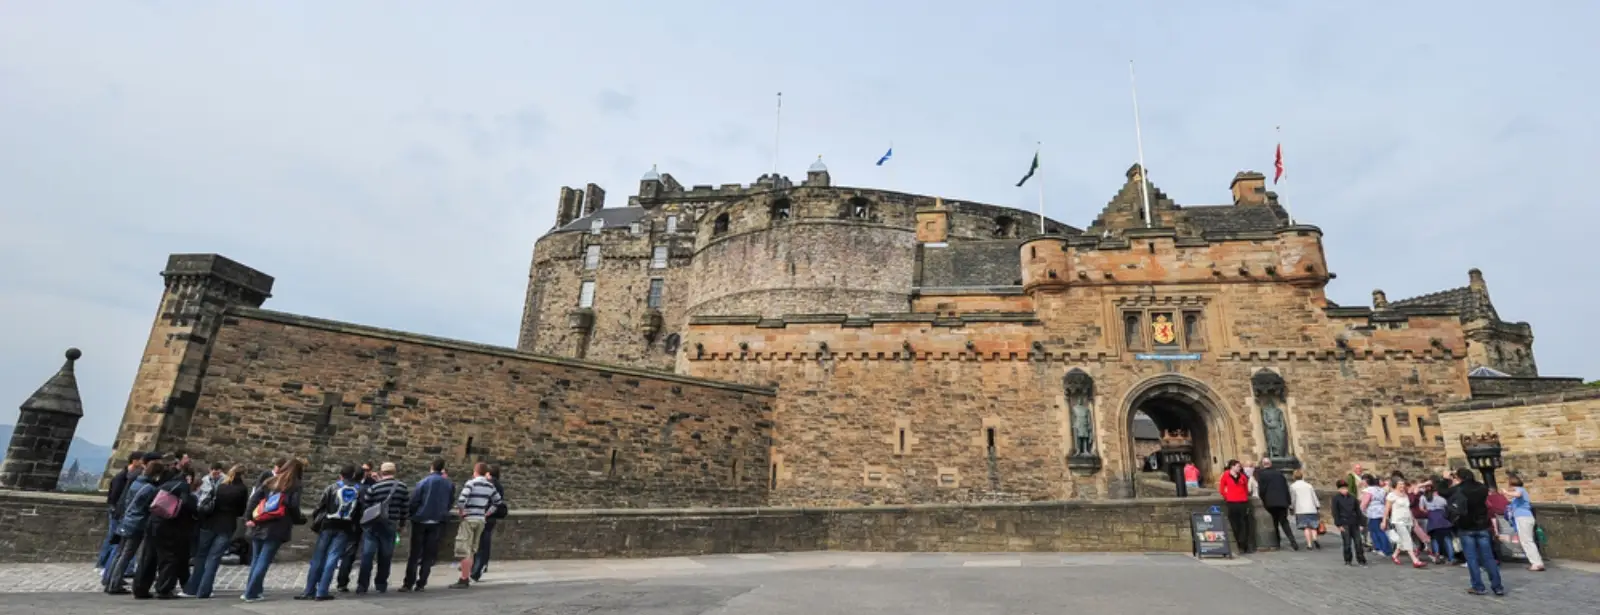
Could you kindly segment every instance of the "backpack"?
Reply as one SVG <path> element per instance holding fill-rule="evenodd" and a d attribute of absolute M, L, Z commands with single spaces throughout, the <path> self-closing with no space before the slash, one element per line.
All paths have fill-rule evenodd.
<path fill-rule="evenodd" d="M 284 494 L 280 492 L 270 492 L 261 498 L 253 511 L 252 520 L 258 524 L 282 518 L 288 513 L 283 501 Z"/>
<path fill-rule="evenodd" d="M 335 484 L 332 495 L 336 506 L 326 515 L 325 519 L 348 521 L 355 520 L 355 511 L 359 502 L 359 489 L 353 485 L 346 484 L 341 481 Z"/>
<path fill-rule="evenodd" d="M 1468 508 L 1468 502 L 1463 490 L 1458 487 L 1450 496 L 1446 501 L 1445 514 L 1447 520 L 1453 525 L 1458 525 L 1465 516 Z"/>
<path fill-rule="evenodd" d="M 163 519 L 172 519 L 177 516 L 183 500 L 170 491 L 159 488 L 150 506 L 151 515 Z"/>
<path fill-rule="evenodd" d="M 196 513 L 200 516 L 210 515 L 215 510 L 217 486 L 220 480 L 208 476 L 207 478 L 203 480 L 200 488 L 196 495 L 197 499 Z"/>

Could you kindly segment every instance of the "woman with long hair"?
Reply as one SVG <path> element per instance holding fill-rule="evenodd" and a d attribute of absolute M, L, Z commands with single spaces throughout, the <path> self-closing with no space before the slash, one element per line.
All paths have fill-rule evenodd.
<path fill-rule="evenodd" d="M 185 588 L 185 594 L 199 598 L 210 598 L 221 559 L 227 551 L 240 519 L 245 514 L 248 497 L 248 488 L 243 475 L 243 465 L 233 465 L 213 488 L 214 492 L 208 509 L 199 510 L 199 539 L 195 557 L 194 569 Z"/>
<path fill-rule="evenodd" d="M 263 483 L 247 502 L 246 515 L 252 547 L 252 560 L 245 590 L 242 599 L 247 602 L 256 602 L 264 599 L 264 580 L 279 548 L 290 539 L 292 527 L 306 522 L 300 509 L 302 462 L 296 459 L 288 462 L 270 479 Z"/>

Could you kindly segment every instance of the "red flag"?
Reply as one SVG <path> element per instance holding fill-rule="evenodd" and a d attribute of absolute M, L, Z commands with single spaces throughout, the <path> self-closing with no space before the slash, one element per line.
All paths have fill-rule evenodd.
<path fill-rule="evenodd" d="M 1275 171 L 1273 183 L 1277 184 L 1284 173 L 1284 167 L 1281 143 L 1277 145 L 1275 160 Z"/>

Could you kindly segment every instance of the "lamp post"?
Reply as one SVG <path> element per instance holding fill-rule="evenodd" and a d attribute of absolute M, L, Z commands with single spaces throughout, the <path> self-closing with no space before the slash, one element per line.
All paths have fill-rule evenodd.
<path fill-rule="evenodd" d="M 1159 453 L 1173 483 L 1178 497 L 1187 497 L 1187 485 L 1184 479 L 1183 473 L 1185 465 L 1192 460 L 1193 442 L 1192 438 L 1187 430 L 1175 429 L 1164 431 L 1161 437 L 1161 447 Z"/>
<path fill-rule="evenodd" d="M 1468 459 L 1469 466 L 1481 473 L 1485 484 L 1490 490 L 1497 490 L 1498 486 L 1495 478 L 1495 470 L 1503 466 L 1502 449 L 1498 435 L 1493 432 L 1483 434 L 1470 434 L 1462 435 L 1460 439 L 1462 448 Z"/>

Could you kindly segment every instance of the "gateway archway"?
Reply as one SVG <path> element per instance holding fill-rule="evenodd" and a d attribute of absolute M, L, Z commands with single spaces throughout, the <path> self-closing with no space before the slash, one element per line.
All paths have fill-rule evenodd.
<path fill-rule="evenodd" d="M 1222 465 L 1233 454 L 1232 430 L 1221 402 L 1207 386 L 1194 379 L 1174 374 L 1166 374 L 1142 382 L 1131 391 L 1124 406 L 1124 433 L 1127 453 L 1126 466 L 1134 473 L 1140 472 L 1143 456 L 1153 446 L 1149 441 L 1152 423 L 1155 435 L 1174 430 L 1184 430 L 1193 440 L 1193 461 L 1202 473 L 1202 486 L 1214 484 Z"/>

